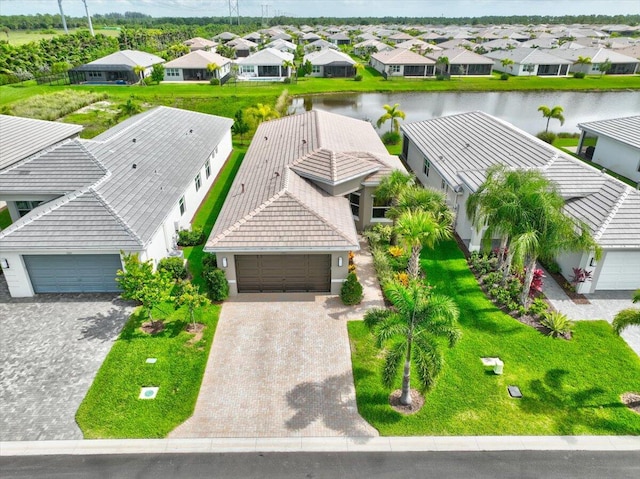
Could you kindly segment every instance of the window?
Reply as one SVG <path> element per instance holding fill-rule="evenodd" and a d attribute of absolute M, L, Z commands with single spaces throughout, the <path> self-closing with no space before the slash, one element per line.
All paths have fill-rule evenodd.
<path fill-rule="evenodd" d="M 348 198 L 350 203 L 351 209 L 353 216 L 357 219 L 359 219 L 360 201 L 360 194 L 359 192 L 355 192 L 350 194 L 349 193 Z"/>
<path fill-rule="evenodd" d="M 24 216 L 43 202 L 39 201 L 16 201 L 16 207 L 18 211 L 20 217 Z"/>
<path fill-rule="evenodd" d="M 165 71 L 167 77 L 178 77 L 180 73 L 179 74 L 179 69 L 175 68 L 167 68 Z"/>
<path fill-rule="evenodd" d="M 179 201 L 179 207 L 181 216 L 182 215 L 185 213 L 186 209 L 185 201 L 184 197 L 181 197 Z"/>
<path fill-rule="evenodd" d="M 208 158 L 207 161 L 205 163 L 205 172 L 207 180 L 210 177 L 211 173 L 210 161 Z"/>
<path fill-rule="evenodd" d="M 430 164 L 430 162 L 428 158 L 424 156 L 423 172 L 427 177 L 429 176 Z"/>
<path fill-rule="evenodd" d="M 390 202 L 381 200 L 373 196 L 372 216 L 370 217 L 373 219 L 382 219 L 386 218 L 386 214 L 390 207 Z"/>
<path fill-rule="evenodd" d="M 195 178 L 195 186 L 197 192 L 200 189 L 201 185 L 201 176 L 199 172 Z"/>
<path fill-rule="evenodd" d="M 321 67 L 318 65 L 312 65 L 312 73 L 316 74 L 320 74 L 321 72 Z"/>
<path fill-rule="evenodd" d="M 400 73 L 401 69 L 401 66 L 399 65 L 390 65 L 389 70 L 390 73 Z"/>

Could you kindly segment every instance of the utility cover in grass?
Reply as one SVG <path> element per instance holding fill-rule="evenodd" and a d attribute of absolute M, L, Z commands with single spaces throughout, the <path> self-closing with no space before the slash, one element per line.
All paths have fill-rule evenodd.
<path fill-rule="evenodd" d="M 515 386 L 508 386 L 508 390 L 509 394 L 512 398 L 521 398 L 523 397 L 519 387 Z"/>
<path fill-rule="evenodd" d="M 154 399 L 156 398 L 159 387 L 142 387 L 139 395 L 139 399 Z"/>

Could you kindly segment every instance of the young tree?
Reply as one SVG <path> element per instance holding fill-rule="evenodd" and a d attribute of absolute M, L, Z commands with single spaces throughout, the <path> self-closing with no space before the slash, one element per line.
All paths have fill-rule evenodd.
<path fill-rule="evenodd" d="M 612 62 L 611 62 L 608 57 L 604 62 L 599 64 L 598 68 L 601 73 L 600 74 L 601 77 L 612 69 Z"/>
<path fill-rule="evenodd" d="M 140 65 L 136 65 L 133 69 L 135 74 L 139 79 L 138 84 L 142 86 L 144 85 L 144 77 L 145 67 L 144 67 Z"/>
<path fill-rule="evenodd" d="M 251 129 L 249 125 L 244 119 L 243 112 L 241 109 L 236 111 L 234 118 L 234 123 L 232 126 L 232 133 L 239 136 L 241 141 L 243 140 L 243 136 Z"/>
<path fill-rule="evenodd" d="M 369 309 L 364 316 L 365 325 L 374 333 L 378 347 L 385 347 L 382 377 L 383 384 L 388 387 L 392 386 L 402 363 L 403 365 L 402 392 L 400 400 L 401 404 L 408 405 L 412 403 L 410 392 L 411 388 L 410 377 L 412 361 L 415 365 L 420 382 L 424 390 L 431 389 L 444 364 L 444 358 L 441 348 L 441 338 L 447 339 L 449 347 L 453 347 L 461 336 L 461 332 L 456 326 L 460 311 L 450 297 L 432 293 L 431 289 L 416 281 L 410 281 L 406 287 L 395 281 L 386 285 L 385 292 L 393 305 L 394 309 Z"/>
<path fill-rule="evenodd" d="M 583 65 L 585 66 L 591 64 L 591 58 L 589 57 L 578 56 L 578 58 L 575 62 L 575 64 L 579 65 Z"/>
<path fill-rule="evenodd" d="M 400 105 L 397 103 L 392 106 L 385 104 L 383 108 L 385 112 L 377 121 L 376 125 L 379 128 L 388 121 L 390 121 L 390 132 L 399 133 L 399 119 L 406 119 L 406 113 L 399 109 Z"/>
<path fill-rule="evenodd" d="M 563 125 L 565 120 L 563 114 L 563 108 L 560 106 L 554 106 L 552 109 L 544 105 L 541 105 L 538 109 L 538 111 L 542 112 L 543 117 L 547 119 L 546 125 L 545 132 L 548 132 L 549 123 L 551 118 L 559 120 L 561 125 Z"/>
<path fill-rule="evenodd" d="M 402 192 L 414 184 L 415 179 L 412 175 L 406 174 L 398 170 L 395 170 L 387 176 L 383 177 L 375 191 L 375 198 L 386 203 L 391 205 L 391 210 L 397 205 Z M 387 213 L 387 216 L 392 219 L 394 229 L 399 214 L 392 216 Z M 392 246 L 396 244 L 397 240 L 396 234 L 392 232 L 391 242 Z"/>
<path fill-rule="evenodd" d="M 164 80 L 165 69 L 163 65 L 161 64 L 155 64 L 152 69 L 151 76 L 152 81 L 156 82 L 156 84 L 158 84 L 162 81 Z"/>
<path fill-rule="evenodd" d="M 198 286 L 190 282 L 184 282 L 181 286 L 180 294 L 175 298 L 176 305 L 181 306 L 186 305 L 188 309 L 189 317 L 192 324 L 195 328 L 195 309 L 211 304 L 211 302 L 207 297 L 207 296 L 200 293 Z"/>
<path fill-rule="evenodd" d="M 449 60 L 447 56 L 440 56 L 436 61 L 436 67 L 440 72 L 443 75 L 447 73 L 449 65 Z"/>
<path fill-rule="evenodd" d="M 269 105 L 258 103 L 256 106 L 246 109 L 246 116 L 250 118 L 256 126 L 257 126 L 264 121 L 279 118 L 280 115 L 278 113 L 274 108 Z"/>
<path fill-rule="evenodd" d="M 215 63 L 208 63 L 206 67 L 208 72 L 211 73 L 212 78 L 217 78 L 216 73 L 216 72 L 220 70 L 220 66 Z"/>
<path fill-rule="evenodd" d="M 615 315 L 612 325 L 616 334 L 620 335 L 621 332 L 628 327 L 634 325 L 640 326 L 640 308 L 628 308 L 622 310 Z M 640 303 L 640 289 L 635 291 L 633 298 L 633 303 Z"/>
<path fill-rule="evenodd" d="M 513 71 L 513 69 L 514 62 L 512 59 L 508 58 L 504 58 L 501 60 L 501 64 L 504 69 L 506 69 L 508 66 L 511 71 Z"/>

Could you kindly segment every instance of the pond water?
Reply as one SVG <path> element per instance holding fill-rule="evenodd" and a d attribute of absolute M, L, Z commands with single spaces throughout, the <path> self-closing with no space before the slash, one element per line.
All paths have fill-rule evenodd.
<path fill-rule="evenodd" d="M 406 113 L 406 122 L 420 121 L 442 116 L 477 110 L 483 111 L 509 122 L 532 134 L 545 130 L 546 119 L 537 110 L 540 105 L 552 107 L 559 104 L 564 110 L 565 123 L 562 127 L 557 120 L 551 119 L 549 126 L 549 131 L 579 133 L 577 123 L 640 114 L 640 94 L 636 91 L 608 92 L 571 92 L 545 91 L 543 92 L 432 92 L 390 93 L 359 93 L 319 95 L 311 95 L 294 99 L 290 109 L 294 114 L 314 109 L 327 111 L 369 121 L 373 123 L 384 113 L 381 105 L 399 103 L 400 109 Z M 389 127 L 388 123 L 382 127 L 384 131 Z"/>

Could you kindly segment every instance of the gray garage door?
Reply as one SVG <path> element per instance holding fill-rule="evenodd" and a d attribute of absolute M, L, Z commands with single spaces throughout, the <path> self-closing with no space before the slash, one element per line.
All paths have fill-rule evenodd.
<path fill-rule="evenodd" d="M 35 293 L 103 292 L 119 292 L 118 286 L 115 280 L 117 270 L 122 267 L 119 255 L 27 255 L 23 256 Z"/>
<path fill-rule="evenodd" d="M 330 275 L 331 255 L 235 255 L 238 292 L 330 292 Z"/>

